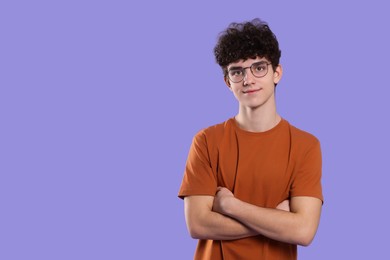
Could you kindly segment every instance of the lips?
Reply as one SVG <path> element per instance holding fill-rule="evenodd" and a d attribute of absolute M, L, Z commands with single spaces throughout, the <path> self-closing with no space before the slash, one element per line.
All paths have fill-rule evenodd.
<path fill-rule="evenodd" d="M 257 92 L 261 90 L 262 89 L 253 89 L 249 90 L 243 91 L 244 94 L 249 94 Z"/>

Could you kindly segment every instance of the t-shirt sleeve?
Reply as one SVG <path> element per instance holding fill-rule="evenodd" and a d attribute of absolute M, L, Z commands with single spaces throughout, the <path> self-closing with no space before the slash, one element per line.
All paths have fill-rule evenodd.
<path fill-rule="evenodd" d="M 315 140 L 304 153 L 301 159 L 297 163 L 295 172 L 290 191 L 290 197 L 299 196 L 307 196 L 314 197 L 318 198 L 323 201 L 322 186 L 321 187 L 322 165 L 322 157 L 321 152 L 320 143 L 316 138 Z"/>
<path fill-rule="evenodd" d="M 216 176 L 213 172 L 210 160 L 210 155 L 207 144 L 206 136 L 203 130 L 194 137 L 188 156 L 185 169 L 184 175 L 178 196 L 183 199 L 185 196 L 194 195 L 207 195 L 214 196 L 216 192 L 217 186 Z"/>

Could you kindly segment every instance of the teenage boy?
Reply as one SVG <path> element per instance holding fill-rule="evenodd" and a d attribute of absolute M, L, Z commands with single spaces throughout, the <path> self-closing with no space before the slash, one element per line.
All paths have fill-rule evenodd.
<path fill-rule="evenodd" d="M 238 101 L 238 114 L 224 122 L 202 130 L 194 138 L 191 146 L 179 195 L 184 201 L 186 223 L 192 237 L 199 240 L 194 259 L 284 259 L 297 259 L 297 245 L 308 246 L 314 238 L 319 222 L 323 198 L 321 184 L 321 155 L 320 144 L 316 137 L 293 126 L 276 112 L 275 89 L 282 76 L 282 68 L 279 62 L 281 53 L 277 39 L 267 24 L 258 19 L 248 22 L 231 24 L 220 36 L 214 51 L 217 62 L 223 70 L 225 83 Z"/>

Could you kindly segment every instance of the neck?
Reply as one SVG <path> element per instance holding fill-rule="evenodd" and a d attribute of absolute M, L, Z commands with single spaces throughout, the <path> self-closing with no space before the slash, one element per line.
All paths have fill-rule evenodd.
<path fill-rule="evenodd" d="M 258 108 L 239 107 L 239 112 L 235 118 L 237 123 L 238 123 L 239 127 L 247 131 L 254 132 L 263 132 L 271 129 L 279 123 L 281 119 L 280 115 L 276 111 L 276 106 L 272 106 L 266 110 L 264 107 Z"/>

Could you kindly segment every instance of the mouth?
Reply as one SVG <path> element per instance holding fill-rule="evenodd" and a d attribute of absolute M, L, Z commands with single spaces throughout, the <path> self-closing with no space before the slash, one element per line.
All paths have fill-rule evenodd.
<path fill-rule="evenodd" d="M 254 89 L 243 91 L 244 94 L 250 94 L 255 93 L 261 90 L 261 88 L 259 89 Z"/>

